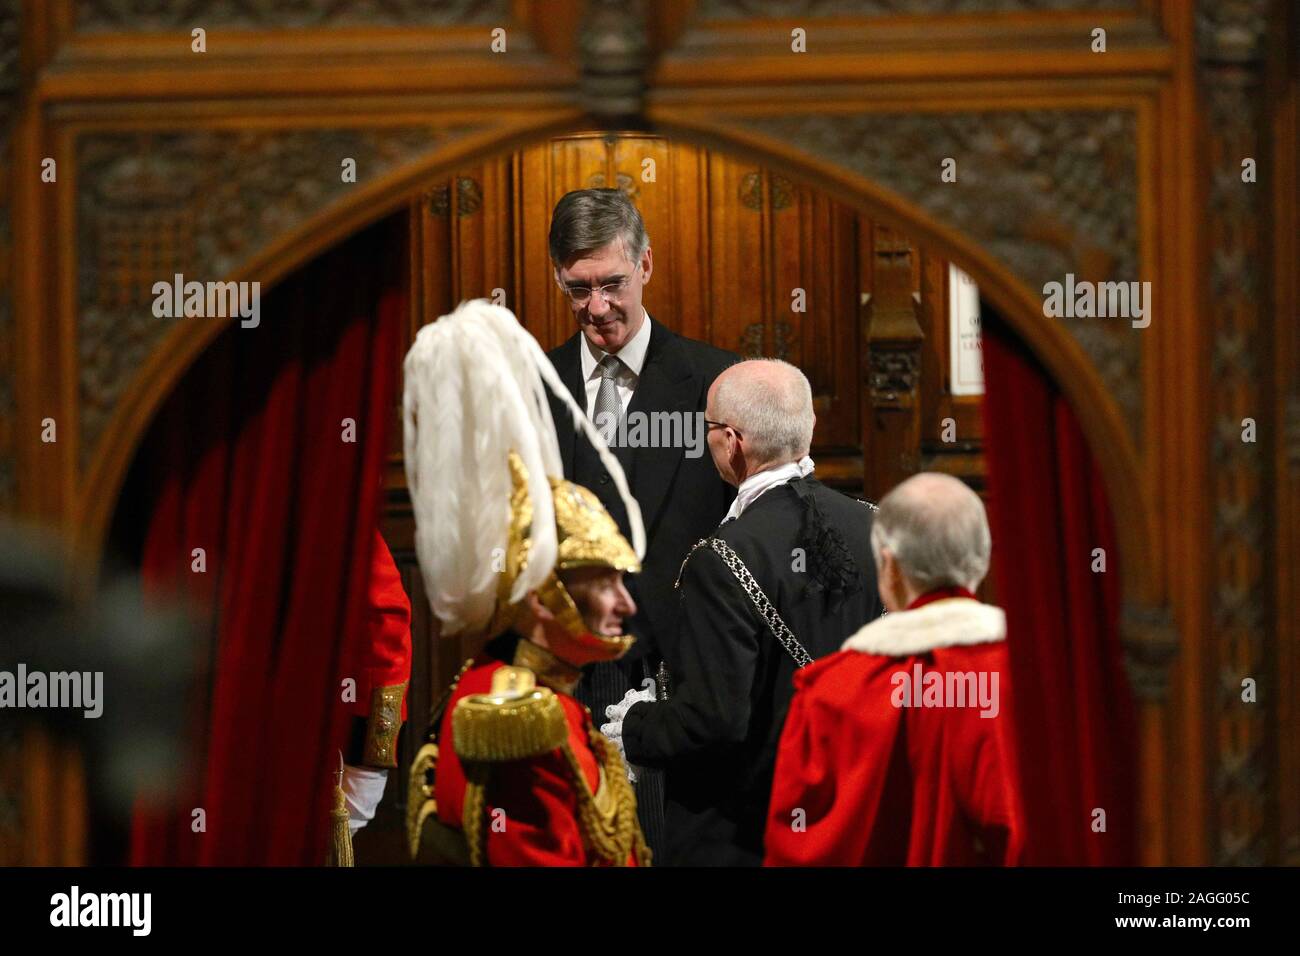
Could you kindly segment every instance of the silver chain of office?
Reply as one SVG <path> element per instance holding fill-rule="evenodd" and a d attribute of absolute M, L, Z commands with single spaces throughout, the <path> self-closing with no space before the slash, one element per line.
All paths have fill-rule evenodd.
<path fill-rule="evenodd" d="M 785 623 L 742 560 L 727 543 L 717 538 L 709 538 L 698 541 L 683 563 L 682 571 L 696 549 L 705 545 L 718 554 L 737 580 L 770 630 L 800 668 L 812 663 L 812 657 Z M 676 586 L 680 586 L 680 572 Z"/>

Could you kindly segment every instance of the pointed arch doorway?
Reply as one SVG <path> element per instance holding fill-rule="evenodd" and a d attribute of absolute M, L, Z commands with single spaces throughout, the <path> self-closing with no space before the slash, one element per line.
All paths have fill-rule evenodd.
<path fill-rule="evenodd" d="M 805 365 L 807 348 L 818 349 L 821 413 L 833 437 L 823 443 L 831 481 L 878 495 L 894 483 L 880 474 L 909 472 L 904 460 L 874 476 L 870 473 L 872 416 L 895 414 L 909 404 L 894 394 L 874 405 L 882 389 L 871 388 L 868 340 L 879 316 L 929 309 L 930 334 L 946 327 L 946 305 L 936 309 L 927 295 L 913 299 L 912 279 L 943 301 L 943 275 L 956 256 L 972 270 L 1013 330 L 1034 329 L 1026 339 L 1049 371 L 1054 363 L 1082 373 L 1061 391 L 1096 398 L 1097 384 L 1070 339 L 1033 318 L 1021 284 L 986 253 L 888 195 L 841 172 L 819 169 L 749 141 L 738 148 L 723 137 L 695 136 L 713 142 L 715 149 L 638 133 L 616 136 L 576 132 L 519 150 L 437 167 L 406 188 L 411 244 L 412 329 L 448 309 L 455 299 L 507 290 L 491 284 L 490 276 L 515 271 L 504 301 L 517 301 L 521 317 L 549 347 L 566 331 L 555 322 L 553 295 L 539 306 L 537 295 L 550 292 L 544 264 L 544 221 L 557 192 L 574 186 L 613 185 L 640 193 L 637 175 L 620 170 L 621 159 L 663 157 L 677 198 L 663 202 L 665 230 L 650 226 L 658 249 L 672 249 L 680 267 L 692 240 L 705 240 L 704 263 L 738 262 L 749 248 L 763 260 L 756 282 L 768 298 L 750 315 L 714 322 L 702 314 L 725 300 L 700 273 L 672 285 L 681 332 L 742 352 L 778 354 Z M 798 328 L 778 316 L 774 290 L 784 293 L 783 271 L 808 287 L 830 275 L 819 298 L 823 304 Z M 910 344 L 895 333 L 879 337 L 877 354 L 915 355 L 915 371 L 921 371 L 922 328 Z M 1115 411 L 1099 402 L 1091 417 L 1079 415 L 1085 433 L 1099 430 L 1123 450 L 1126 439 L 1109 431 Z M 273 274 L 286 275 L 303 262 L 300 250 L 267 266 Z M 331 235 L 359 211 L 339 210 L 321 232 Z M 390 456 L 391 493 L 400 499 L 401 462 Z M 1108 481 L 1123 481 L 1123 454 L 1111 457 Z M 733 295 L 756 280 L 753 274 L 734 277 Z M 909 378 L 917 406 L 924 405 L 918 374 Z M 929 246 L 885 222 L 931 237 Z M 426 695 L 439 683 L 438 668 L 425 661 L 432 674 Z M 408 589 L 418 593 L 418 575 L 407 573 Z M 726 196 L 716 207 L 707 198 L 712 189 Z M 822 242 L 808 238 L 821 227 L 829 230 Z M 862 277 L 869 276 L 870 291 L 862 292 Z M 694 310 L 680 307 L 694 295 Z M 853 431 L 858 433 L 855 471 Z M 790 221 L 776 221 L 793 208 Z"/>

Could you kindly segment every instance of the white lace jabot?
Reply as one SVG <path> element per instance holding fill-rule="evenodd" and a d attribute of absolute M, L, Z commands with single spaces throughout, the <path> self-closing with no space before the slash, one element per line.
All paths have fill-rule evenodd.
<path fill-rule="evenodd" d="M 795 462 L 791 462 L 751 475 L 742 482 L 738 488 L 737 495 L 723 521 L 738 517 L 755 500 L 768 490 L 788 482 L 796 478 L 806 477 L 814 471 L 815 466 L 811 457 L 805 456 Z"/>

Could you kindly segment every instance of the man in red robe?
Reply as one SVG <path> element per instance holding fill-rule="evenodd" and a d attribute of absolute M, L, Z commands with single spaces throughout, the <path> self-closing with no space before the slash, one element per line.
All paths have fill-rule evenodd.
<path fill-rule="evenodd" d="M 1010 694 L 1003 611 L 978 601 L 973 593 L 987 572 L 992 544 L 983 505 L 969 487 L 949 476 L 924 472 L 902 483 L 880 502 L 871 537 L 881 596 L 889 613 L 854 633 L 838 652 L 796 672 L 794 696 L 780 743 L 765 838 L 766 865 L 1010 865 L 1019 862 L 1025 825 L 1008 710 Z"/>
<path fill-rule="evenodd" d="M 365 626 L 354 647 L 355 699 L 350 705 L 353 716 L 342 784 L 349 816 L 349 831 L 354 834 L 372 819 L 385 790 L 388 770 L 397 767 L 397 739 L 406 716 L 406 691 L 410 680 L 411 660 L 410 605 L 398 569 L 380 532 L 374 531 Z"/>

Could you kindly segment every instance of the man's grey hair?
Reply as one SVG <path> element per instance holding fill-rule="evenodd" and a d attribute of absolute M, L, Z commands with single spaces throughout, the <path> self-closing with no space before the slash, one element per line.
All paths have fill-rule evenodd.
<path fill-rule="evenodd" d="M 730 425 L 742 435 L 752 465 L 763 465 L 797 460 L 809 453 L 815 421 L 811 387 L 805 374 L 794 365 L 777 359 L 755 359 L 730 367 L 720 377 L 714 397 L 714 413 L 720 421 Z"/>
<path fill-rule="evenodd" d="M 874 520 L 871 535 L 872 552 L 878 569 L 882 566 L 882 551 L 886 549 L 892 553 L 904 577 L 922 593 L 938 588 L 958 586 L 974 591 L 988 572 L 991 549 L 991 536 L 984 506 L 978 495 L 956 477 L 938 473 L 920 473 L 899 484 L 882 499 Z"/>
<path fill-rule="evenodd" d="M 636 207 L 621 189 L 602 188 L 571 191 L 560 199 L 553 212 L 549 236 L 549 251 L 553 264 L 559 268 L 586 253 L 592 252 L 621 239 L 627 257 L 635 264 L 639 261 L 649 246 L 649 239 L 641 216 Z"/>

